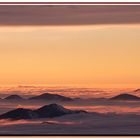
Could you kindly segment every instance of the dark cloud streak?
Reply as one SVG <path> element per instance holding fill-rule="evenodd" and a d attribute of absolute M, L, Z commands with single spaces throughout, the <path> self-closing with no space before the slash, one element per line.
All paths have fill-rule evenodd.
<path fill-rule="evenodd" d="M 24 6 L 15 6 L 17 5 L 11 6 L 2 6 L 1 4 L 0 9 L 0 25 L 51 25 L 74 25 L 95 24 L 113 24 L 136 23 L 140 23 L 140 6 L 138 5 L 131 5 L 133 6 L 127 5 L 128 6 L 124 5 L 119 6 L 115 5 L 109 5 L 105 6 L 99 5 L 82 6 L 78 5 L 64 6 L 51 6 L 46 5 L 42 6 L 28 6 L 30 5 Z"/>

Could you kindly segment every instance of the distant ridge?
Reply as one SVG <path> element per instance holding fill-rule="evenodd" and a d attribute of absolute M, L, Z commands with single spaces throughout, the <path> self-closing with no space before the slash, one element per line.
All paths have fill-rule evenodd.
<path fill-rule="evenodd" d="M 56 104 L 48 104 L 50 105 L 46 105 L 40 108 L 35 110 L 27 109 L 19 108 L 8 112 L 1 115 L 0 114 L 0 119 L 10 119 L 14 120 L 25 119 L 30 119 L 45 118 L 51 118 L 61 116 L 68 114 L 83 113 L 87 113 L 86 111 L 80 110 L 73 110 L 67 109 L 60 105 Z"/>
<path fill-rule="evenodd" d="M 71 98 L 60 95 L 56 94 L 45 93 L 40 95 L 39 95 L 29 98 L 29 100 L 48 100 L 51 101 L 49 100 L 62 101 L 73 101 L 73 99 Z"/>
<path fill-rule="evenodd" d="M 134 95 L 129 94 L 125 93 L 123 94 L 121 94 L 111 98 L 109 99 L 113 100 L 140 100 L 140 98 Z"/>
<path fill-rule="evenodd" d="M 20 96 L 15 94 L 16 95 L 10 95 L 3 99 L 10 100 L 23 100 L 25 99 Z"/>

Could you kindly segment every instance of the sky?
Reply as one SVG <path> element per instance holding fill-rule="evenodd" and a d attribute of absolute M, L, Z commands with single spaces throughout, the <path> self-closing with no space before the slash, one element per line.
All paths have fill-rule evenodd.
<path fill-rule="evenodd" d="M 137 17 L 140 17 L 140 6 L 134 9 L 128 10 L 130 7 L 121 8 L 120 9 L 119 14 L 116 7 L 112 8 L 107 11 L 107 8 L 98 6 L 100 7 L 90 7 L 89 10 L 76 7 L 76 12 L 76 16 L 67 10 L 66 10 L 72 20 L 71 22 L 67 21 L 68 17 L 58 9 L 68 8 L 64 7 L 56 7 L 55 15 L 52 11 L 50 18 L 41 21 L 38 17 L 35 21 L 35 13 L 29 14 L 25 13 L 25 7 L 19 10 L 18 6 L 13 13 L 10 6 L 8 13 L 0 9 L 0 13 L 3 13 L 3 20 L 0 21 L 0 66 L 1 64 L 0 73 L 0 85 L 69 85 L 97 87 L 138 87 L 140 82 L 140 67 L 139 63 L 140 57 L 139 53 L 140 51 L 140 25 Z M 45 17 L 44 11 L 39 13 L 41 18 Z M 127 19 L 127 23 L 123 22 L 125 17 Z M 22 16 L 25 22 L 21 22 L 21 18 Z M 32 20 L 26 20 L 30 17 L 33 17 Z M 77 12 L 78 11 L 83 12 L 82 14 Z M 46 11 L 46 17 L 49 15 Z M 118 15 L 121 13 L 122 17 Z M 109 13 L 113 10 L 112 14 Z M 104 14 L 105 18 L 101 15 Z M 111 18 L 112 16 L 116 21 Z M 57 10 L 59 14 L 56 14 Z M 105 17 L 109 20 L 106 20 Z"/>

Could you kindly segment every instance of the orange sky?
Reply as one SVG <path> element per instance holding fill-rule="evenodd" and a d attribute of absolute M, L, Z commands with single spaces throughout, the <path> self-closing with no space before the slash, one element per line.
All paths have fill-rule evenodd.
<path fill-rule="evenodd" d="M 10 26 L 4 27 L 0 27 L 0 66 L 1 64 L 0 73 L 0 84 L 3 85 L 35 84 L 68 85 L 80 85 L 104 87 L 108 86 L 109 87 L 115 86 L 116 87 L 137 87 L 140 82 L 140 67 L 139 63 L 140 57 L 139 53 L 140 51 L 140 24 L 124 24 L 122 25 L 101 25 L 57 26 L 24 26 L 14 27 Z"/>

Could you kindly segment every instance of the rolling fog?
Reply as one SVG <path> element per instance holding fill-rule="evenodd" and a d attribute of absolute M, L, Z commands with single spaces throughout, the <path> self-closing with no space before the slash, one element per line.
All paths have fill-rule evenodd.
<path fill-rule="evenodd" d="M 45 88 L 42 90 L 38 88 L 24 87 L 24 90 L 18 89 L 16 92 L 14 88 L 9 88 L 9 90 L 3 88 L 3 94 L 8 90 L 7 95 L 1 94 L 0 107 L 0 114 L 4 113 L 17 108 L 21 108 L 36 109 L 48 104 L 55 103 L 59 104 L 69 109 L 76 110 L 85 110 L 89 112 L 87 113 L 71 114 L 53 118 L 36 119 L 26 120 L 14 120 L 14 121 L 3 119 L 0 120 L 0 135 L 111 135 L 124 135 L 128 134 L 131 135 L 140 133 L 140 123 L 139 119 L 140 115 L 140 101 L 115 101 L 109 100 L 109 98 L 118 94 L 125 92 L 132 93 L 132 91 L 134 95 L 134 90 L 122 89 L 115 90 L 109 89 L 110 90 L 104 89 L 105 90 L 97 89 L 86 89 L 63 88 L 47 89 Z M 53 93 L 57 94 L 61 92 L 65 96 L 76 98 L 76 100 L 72 101 L 34 101 L 28 100 L 28 98 L 39 94 L 45 93 L 46 92 Z M 15 93 L 25 98 L 25 100 L 19 101 L 14 101 L 4 100 L 3 98 L 7 96 Z M 135 95 L 139 95 L 136 91 Z M 32 94 L 31 92 L 32 89 Z"/>

